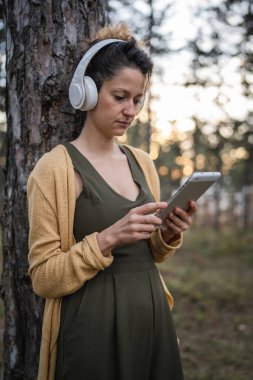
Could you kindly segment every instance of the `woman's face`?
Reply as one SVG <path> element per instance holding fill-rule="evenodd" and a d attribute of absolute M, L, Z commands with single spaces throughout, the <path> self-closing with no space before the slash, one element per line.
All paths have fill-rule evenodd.
<path fill-rule="evenodd" d="M 94 127 L 98 129 L 108 137 L 119 136 L 123 135 L 134 119 L 140 110 L 144 100 L 145 90 L 147 82 L 147 77 L 140 72 L 140 70 L 131 68 L 122 68 L 112 79 L 104 81 L 104 82 L 99 92 L 98 98 L 98 102 L 95 108 L 89 112 L 89 119 Z"/>

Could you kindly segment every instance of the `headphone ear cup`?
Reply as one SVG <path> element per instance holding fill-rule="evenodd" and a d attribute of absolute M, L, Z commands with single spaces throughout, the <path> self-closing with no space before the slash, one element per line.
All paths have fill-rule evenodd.
<path fill-rule="evenodd" d="M 98 94 L 96 85 L 92 78 L 88 76 L 84 76 L 83 82 L 84 90 L 84 102 L 80 107 L 79 109 L 82 111 L 87 111 L 92 109 L 95 108 L 96 105 L 98 100 Z"/>
<path fill-rule="evenodd" d="M 69 99 L 71 104 L 73 108 L 78 109 L 79 109 L 84 102 L 84 98 L 85 94 L 84 87 L 79 85 L 78 83 L 71 83 L 70 87 L 69 88 Z"/>

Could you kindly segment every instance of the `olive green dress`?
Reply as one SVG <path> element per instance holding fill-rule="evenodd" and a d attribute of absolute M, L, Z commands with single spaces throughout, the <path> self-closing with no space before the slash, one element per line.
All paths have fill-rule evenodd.
<path fill-rule="evenodd" d="M 62 303 L 56 372 L 56 380 L 183 380 L 183 376 L 179 351 L 177 340 L 170 311 L 156 265 L 155 267 L 148 239 L 117 247 L 112 252 L 114 259 L 112 265 L 100 272 L 92 279 L 86 282 L 78 291 L 73 294 L 63 297 Z M 74 168 L 79 172 L 83 180 L 84 187 L 76 202 L 74 222 L 74 235 L 77 242 L 95 231 L 101 231 L 108 227 L 127 214 L 130 209 L 154 200 L 146 182 L 144 175 L 132 154 L 126 147 L 120 147 L 127 157 L 133 178 L 140 190 L 136 200 L 132 201 L 122 196 L 113 190 L 92 165 L 71 143 L 65 145 L 72 160 Z"/>

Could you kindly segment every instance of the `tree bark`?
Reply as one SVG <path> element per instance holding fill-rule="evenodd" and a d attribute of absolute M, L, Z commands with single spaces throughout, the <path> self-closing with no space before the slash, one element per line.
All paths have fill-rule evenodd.
<path fill-rule="evenodd" d="M 27 256 L 28 252 L 28 227 L 26 185 L 28 176 L 38 159 L 47 151 L 59 143 L 71 139 L 79 132 L 83 117 L 82 113 L 72 110 L 68 100 L 68 86 L 77 63 L 85 46 L 84 39 L 93 36 L 98 27 L 107 23 L 107 0 L 18 0 L 20 1 L 4 0 L 7 49 L 7 96 L 6 101 L 7 123 L 7 158 L 6 165 L 7 173 L 5 189 L 4 209 L 1 223 L 3 231 L 3 253 L 4 259 L 1 292 L 5 305 L 4 364 L 4 380 L 35 380 L 37 375 L 39 349 L 41 334 L 41 325 L 44 301 L 33 294 L 30 279 L 27 274 L 28 266 Z"/>

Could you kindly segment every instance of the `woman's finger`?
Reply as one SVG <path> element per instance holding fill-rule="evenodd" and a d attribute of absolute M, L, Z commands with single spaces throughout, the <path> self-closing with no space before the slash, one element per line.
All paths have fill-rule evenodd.
<path fill-rule="evenodd" d="M 172 231 L 174 232 L 172 233 L 179 234 L 184 231 L 184 230 L 175 224 L 174 222 L 170 221 L 170 219 L 166 219 L 166 229 L 170 229 Z"/>
<path fill-rule="evenodd" d="M 190 202 L 189 200 L 189 207 L 187 211 L 187 214 L 191 216 L 197 211 L 197 206 L 196 202 L 195 202 L 191 200 Z"/>
<path fill-rule="evenodd" d="M 161 218 L 158 217 L 154 214 L 147 214 L 142 216 L 143 220 L 143 223 L 155 225 L 159 225 L 163 223 L 162 222 Z"/>
<path fill-rule="evenodd" d="M 169 218 L 169 223 L 173 222 L 175 226 L 178 227 L 183 231 L 187 230 L 188 229 L 190 224 L 191 224 L 189 220 L 183 220 L 174 214 L 174 213 L 170 213 Z"/>
<path fill-rule="evenodd" d="M 148 203 L 141 206 L 136 207 L 131 210 L 130 213 L 134 213 L 139 215 L 143 215 L 155 213 L 158 210 L 167 207 L 167 203 L 165 202 L 155 202 L 151 203 Z"/>
<path fill-rule="evenodd" d="M 192 223 L 192 219 L 190 215 L 185 211 L 179 208 L 176 208 L 173 213 L 169 214 L 172 215 L 174 215 L 179 218 L 184 222 L 190 225 Z"/>

